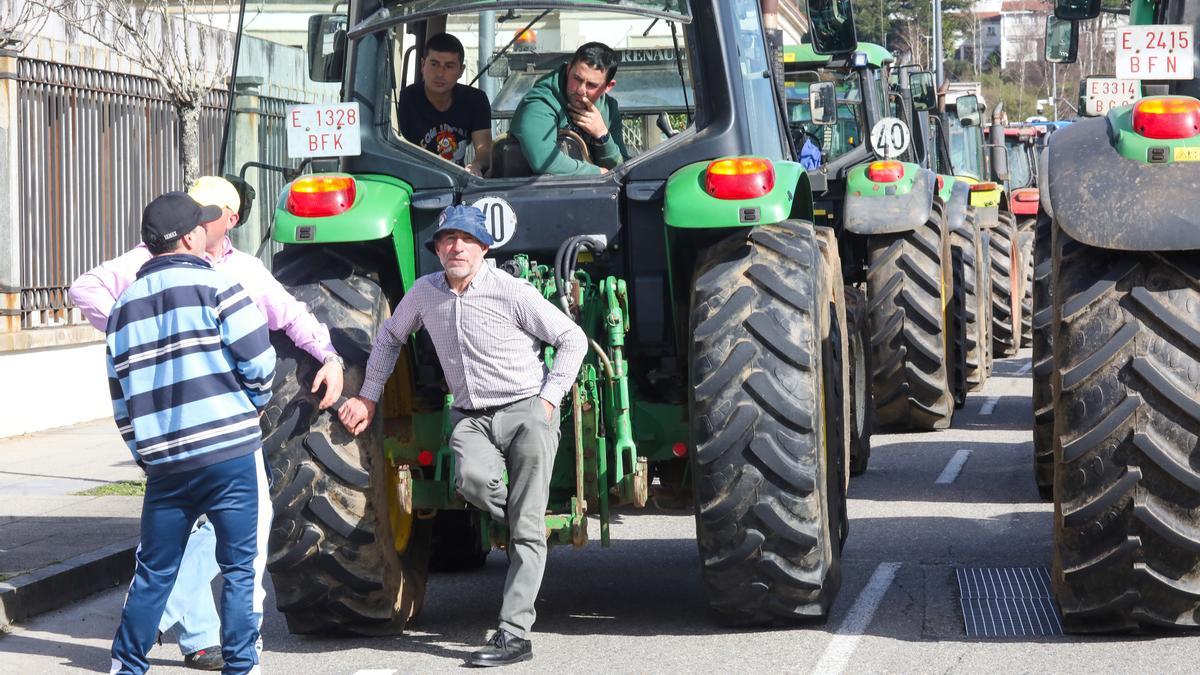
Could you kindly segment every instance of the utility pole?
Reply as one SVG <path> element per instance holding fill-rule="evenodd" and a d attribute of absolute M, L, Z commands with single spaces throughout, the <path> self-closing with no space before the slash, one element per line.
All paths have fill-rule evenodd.
<path fill-rule="evenodd" d="M 944 81 L 943 62 L 943 56 L 944 52 L 942 42 L 942 9 L 941 0 L 932 0 L 933 24 L 933 63 L 935 75 L 936 86 L 940 88 Z"/>

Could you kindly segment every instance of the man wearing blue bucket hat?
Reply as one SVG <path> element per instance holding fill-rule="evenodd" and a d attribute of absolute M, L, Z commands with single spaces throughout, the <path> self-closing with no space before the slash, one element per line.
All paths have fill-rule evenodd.
<path fill-rule="evenodd" d="M 456 487 L 468 502 L 509 526 L 509 563 L 498 627 L 485 646 L 470 657 L 469 664 L 482 666 L 505 665 L 533 658 L 529 634 L 535 618 L 534 604 L 543 575 L 547 548 L 544 522 L 554 458 L 559 442 L 559 404 L 575 379 L 587 349 L 586 335 L 569 317 L 544 298 L 531 284 L 487 265 L 485 257 L 494 240 L 485 225 L 484 213 L 473 206 L 451 206 L 442 212 L 437 230 L 424 245 L 440 259 L 445 270 L 420 277 L 378 332 L 359 395 L 347 401 L 338 412 L 342 423 L 355 435 L 368 428 L 402 346 L 412 332 L 424 327 L 431 337 L 454 400 L 450 445 L 456 455 Z M 554 368 L 545 368 L 540 356 L 543 344 L 555 347 Z"/>

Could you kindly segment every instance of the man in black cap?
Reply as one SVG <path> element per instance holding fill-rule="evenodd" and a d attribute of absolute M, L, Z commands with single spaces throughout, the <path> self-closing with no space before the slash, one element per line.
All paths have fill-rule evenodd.
<path fill-rule="evenodd" d="M 148 667 L 146 655 L 155 640 L 159 621 L 173 586 L 192 524 L 203 514 L 212 522 L 216 537 L 216 557 L 225 581 L 221 606 L 222 653 L 226 672 L 257 673 L 267 538 L 272 517 L 258 421 L 270 398 L 275 359 L 264 317 L 243 288 L 212 269 L 203 257 L 207 242 L 204 224 L 222 215 L 219 207 L 202 207 L 184 192 L 171 192 L 154 199 L 143 212 L 142 237 L 153 257 L 139 269 L 136 280 L 122 293 L 111 310 L 106 329 L 107 365 L 115 422 L 134 459 L 147 475 L 135 572 L 112 648 L 112 673 L 144 673 Z"/>
<path fill-rule="evenodd" d="M 493 239 L 485 226 L 484 213 L 472 206 L 451 206 L 442 213 L 438 229 L 425 245 L 438 256 L 445 270 L 418 278 L 377 334 L 359 395 L 347 401 L 339 410 L 340 419 L 354 435 L 368 428 L 404 341 L 421 326 L 429 332 L 454 399 L 450 445 L 456 456 L 456 486 L 468 502 L 508 525 L 510 561 L 498 629 L 468 663 L 480 666 L 504 665 L 532 659 L 529 633 L 535 618 L 534 604 L 544 572 L 547 545 L 544 520 L 554 459 L 559 443 L 559 404 L 574 382 L 588 346 L 582 329 L 526 281 L 497 270 L 484 261 Z M 553 368 L 547 369 L 540 357 L 543 344 L 556 348 Z"/>

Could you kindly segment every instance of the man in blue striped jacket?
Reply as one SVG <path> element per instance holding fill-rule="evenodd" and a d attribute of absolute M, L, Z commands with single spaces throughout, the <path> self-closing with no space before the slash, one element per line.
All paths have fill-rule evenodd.
<path fill-rule="evenodd" d="M 192 523 L 202 514 L 213 524 L 217 540 L 216 556 L 225 580 L 221 605 L 222 651 L 226 673 L 258 673 L 259 639 L 264 593 L 263 580 L 271 513 L 258 418 L 270 399 L 275 360 L 264 317 L 244 289 L 212 269 L 202 257 L 206 247 L 205 223 L 221 215 L 217 207 L 202 207 L 184 192 L 171 192 L 154 199 L 142 214 L 142 238 L 153 255 L 113 307 L 106 330 L 108 372 L 116 423 L 136 462 L 147 474 L 136 569 L 112 648 L 112 673 L 143 673 L 148 669 L 147 654 L 155 640 L 159 620 L 169 597 Z"/>

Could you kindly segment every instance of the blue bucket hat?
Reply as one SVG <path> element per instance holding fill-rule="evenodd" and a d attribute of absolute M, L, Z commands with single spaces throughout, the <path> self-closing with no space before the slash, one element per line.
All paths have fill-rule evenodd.
<path fill-rule="evenodd" d="M 438 226 L 434 233 L 425 243 L 425 247 L 431 252 L 436 253 L 435 242 L 442 232 L 454 230 L 465 233 L 475 238 L 485 246 L 490 246 L 494 244 L 494 239 L 486 226 L 486 219 L 484 213 L 476 207 L 467 205 L 454 205 L 443 210 L 438 219 Z"/>

